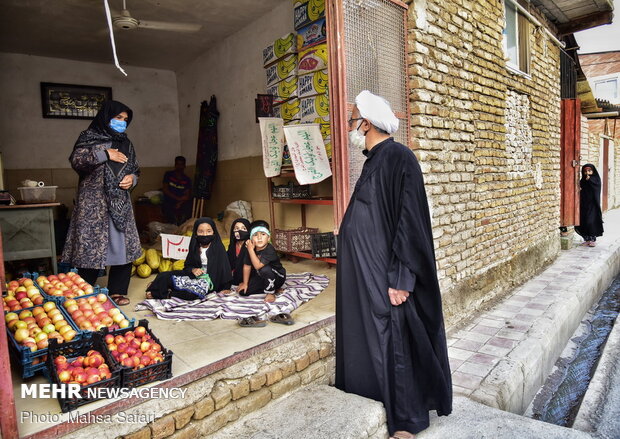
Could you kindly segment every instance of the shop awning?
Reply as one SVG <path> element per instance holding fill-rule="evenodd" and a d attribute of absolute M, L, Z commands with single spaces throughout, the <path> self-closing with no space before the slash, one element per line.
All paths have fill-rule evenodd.
<path fill-rule="evenodd" d="M 606 24 L 611 24 L 613 16 L 613 4 L 612 0 L 532 0 L 531 3 L 543 12 L 546 17 L 557 27 L 560 36 Z"/>

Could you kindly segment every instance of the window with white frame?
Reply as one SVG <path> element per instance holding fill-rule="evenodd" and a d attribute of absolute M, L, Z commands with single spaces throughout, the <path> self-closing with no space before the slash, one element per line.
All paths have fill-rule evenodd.
<path fill-rule="evenodd" d="M 505 26 L 503 34 L 503 39 L 504 49 L 507 59 L 507 65 L 511 68 L 527 74 L 529 74 L 530 55 L 529 38 L 529 21 L 519 10 L 512 0 L 504 0 L 505 20 Z M 517 0 L 520 5 L 523 1 Z"/>
<path fill-rule="evenodd" d="M 620 86 L 620 75 L 616 75 L 599 78 L 593 78 L 592 82 L 594 90 L 594 94 L 596 98 L 606 100 L 613 104 L 616 104 L 620 102 Z"/>

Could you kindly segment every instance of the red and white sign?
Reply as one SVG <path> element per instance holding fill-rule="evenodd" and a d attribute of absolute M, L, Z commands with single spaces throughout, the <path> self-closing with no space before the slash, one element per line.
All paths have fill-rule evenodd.
<path fill-rule="evenodd" d="M 161 234 L 162 244 L 162 254 L 164 258 L 180 260 L 185 260 L 187 256 L 190 240 L 191 239 L 189 236 L 185 236 L 166 234 Z"/>

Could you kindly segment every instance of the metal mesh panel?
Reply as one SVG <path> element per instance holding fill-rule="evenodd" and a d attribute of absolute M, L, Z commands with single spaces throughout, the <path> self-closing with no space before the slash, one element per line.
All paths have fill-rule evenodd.
<path fill-rule="evenodd" d="M 359 92 L 366 89 L 387 99 L 395 112 L 403 114 L 407 112 L 405 50 L 405 37 L 406 33 L 403 8 L 387 0 L 343 0 L 345 37 L 347 96 L 351 104 Z M 349 187 L 352 192 L 361 172 L 365 157 L 355 147 L 349 146 Z M 400 119 L 400 129 L 393 135 L 397 141 L 407 144 L 407 119 Z"/>

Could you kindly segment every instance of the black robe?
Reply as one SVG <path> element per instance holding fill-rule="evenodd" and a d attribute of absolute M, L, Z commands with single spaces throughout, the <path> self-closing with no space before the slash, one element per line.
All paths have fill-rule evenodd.
<path fill-rule="evenodd" d="M 243 244 L 238 255 L 236 253 L 236 245 L 237 241 L 234 235 L 234 228 L 236 224 L 240 222 L 244 224 L 249 234 L 250 230 L 250 222 L 244 218 L 238 218 L 231 224 L 230 233 L 229 245 L 227 250 L 229 261 L 233 276 L 232 285 L 238 285 L 243 282 L 243 268 L 244 262 L 247 252 L 247 247 Z"/>
<path fill-rule="evenodd" d="M 596 237 L 604 235 L 603 224 L 600 194 L 601 196 L 601 179 L 594 165 L 588 163 L 582 167 L 582 177 L 580 181 L 580 225 L 575 227 L 575 231 L 580 235 L 584 237 Z M 586 179 L 585 168 L 589 167 L 594 171 L 588 180 Z"/>
<path fill-rule="evenodd" d="M 437 278 L 430 217 L 421 169 L 412 151 L 390 138 L 378 144 L 367 153 L 367 158 L 339 230 L 338 249 L 336 313 L 336 386 L 345 391 L 383 402 L 386 408 L 389 433 L 404 430 L 415 434 L 429 426 L 429 410 L 437 410 L 438 415 L 449 415 L 452 408 L 452 389 L 439 286 Z M 391 306 L 388 295 L 388 287 L 410 291 L 410 297 L 399 306 Z"/>

